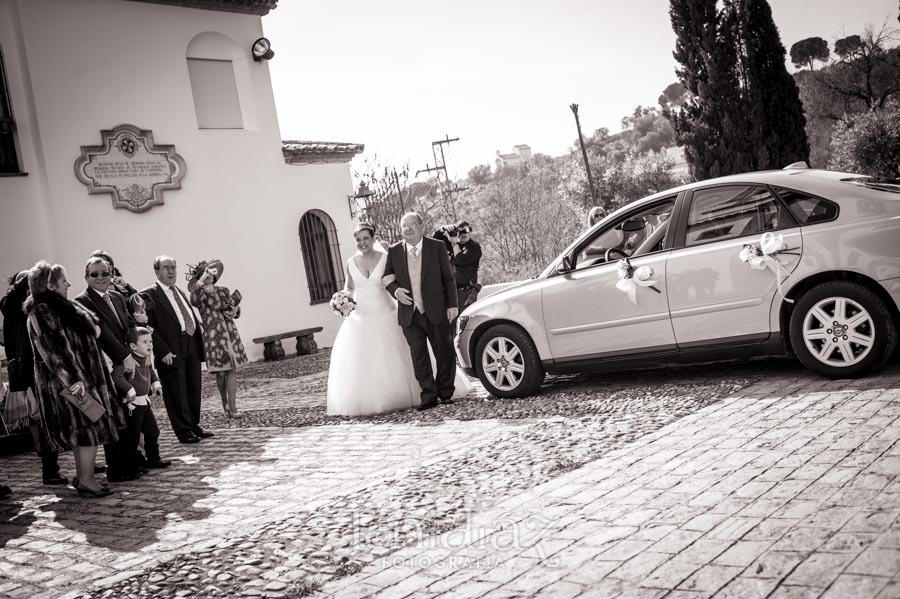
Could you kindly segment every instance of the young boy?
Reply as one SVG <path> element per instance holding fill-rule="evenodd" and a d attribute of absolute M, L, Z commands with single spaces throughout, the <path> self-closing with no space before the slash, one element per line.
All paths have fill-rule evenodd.
<path fill-rule="evenodd" d="M 132 373 L 125 373 L 123 363 L 114 367 L 112 375 L 117 388 L 125 396 L 122 400 L 125 406 L 127 425 L 127 434 L 123 442 L 123 449 L 131 455 L 136 455 L 141 433 L 144 435 L 144 448 L 146 455 L 146 468 L 165 468 L 171 465 L 171 461 L 160 459 L 158 440 L 160 433 L 149 399 L 150 394 L 160 398 L 162 387 L 152 363 L 153 359 L 153 344 L 150 330 L 141 326 L 129 329 L 127 336 L 132 355 L 137 365 Z"/>

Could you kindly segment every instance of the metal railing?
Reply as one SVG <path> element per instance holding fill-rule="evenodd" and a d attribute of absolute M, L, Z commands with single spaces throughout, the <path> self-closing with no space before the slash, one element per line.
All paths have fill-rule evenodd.
<path fill-rule="evenodd" d="M 330 301 L 332 295 L 344 286 L 344 275 L 336 229 L 330 217 L 322 211 L 312 210 L 303 215 L 299 227 L 299 235 L 310 296 L 310 303 L 314 304 Z"/>
<path fill-rule="evenodd" d="M 15 121 L 10 117 L 4 117 L 0 116 L 0 173 L 16 173 L 20 172 L 15 136 L 16 126 Z"/>

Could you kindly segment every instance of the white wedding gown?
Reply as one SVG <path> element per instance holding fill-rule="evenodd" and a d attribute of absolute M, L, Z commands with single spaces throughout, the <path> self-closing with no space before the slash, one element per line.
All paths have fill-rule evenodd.
<path fill-rule="evenodd" d="M 382 282 L 387 255 L 383 254 L 368 278 L 359 271 L 353 258 L 348 259 L 347 271 L 354 284 L 354 298 L 358 306 L 343 323 L 335 339 L 331 352 L 327 394 L 327 414 L 353 416 L 379 413 L 419 406 L 421 390 L 415 376 L 408 344 L 398 323 L 396 302 L 387 292 Z M 467 377 L 457 367 L 456 371 L 454 399 L 468 394 L 472 387 Z"/>

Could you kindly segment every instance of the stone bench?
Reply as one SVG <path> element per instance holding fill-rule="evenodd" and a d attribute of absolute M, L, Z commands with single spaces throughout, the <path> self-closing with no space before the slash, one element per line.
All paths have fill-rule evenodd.
<path fill-rule="evenodd" d="M 321 332 L 323 327 L 315 327 L 252 339 L 254 343 L 260 343 L 264 344 L 264 357 L 265 361 L 269 361 L 278 360 L 285 357 L 285 352 L 282 346 L 281 339 L 296 337 L 296 355 L 303 355 L 317 352 L 317 345 L 313 337 L 314 333 Z"/>

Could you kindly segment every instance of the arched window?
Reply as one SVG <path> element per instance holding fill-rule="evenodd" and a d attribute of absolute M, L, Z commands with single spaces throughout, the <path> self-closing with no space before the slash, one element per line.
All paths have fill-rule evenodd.
<path fill-rule="evenodd" d="M 12 113 L 8 87 L 3 60 L 2 48 L 0 48 L 0 173 L 13 174 L 20 173 L 21 169 L 18 157 L 16 141 L 16 125 Z"/>
<path fill-rule="evenodd" d="M 199 129 L 243 129 L 245 125 L 245 107 L 242 106 L 238 74 L 242 71 L 239 63 L 246 62 L 237 43 L 221 33 L 208 31 L 196 35 L 189 43 L 186 52 L 187 68 L 192 90 L 198 125 Z"/>
<path fill-rule="evenodd" d="M 330 301 L 332 295 L 344 286 L 344 274 L 335 225 L 327 214 L 319 210 L 311 210 L 304 214 L 299 223 L 299 235 L 308 284 L 311 304 Z"/>

